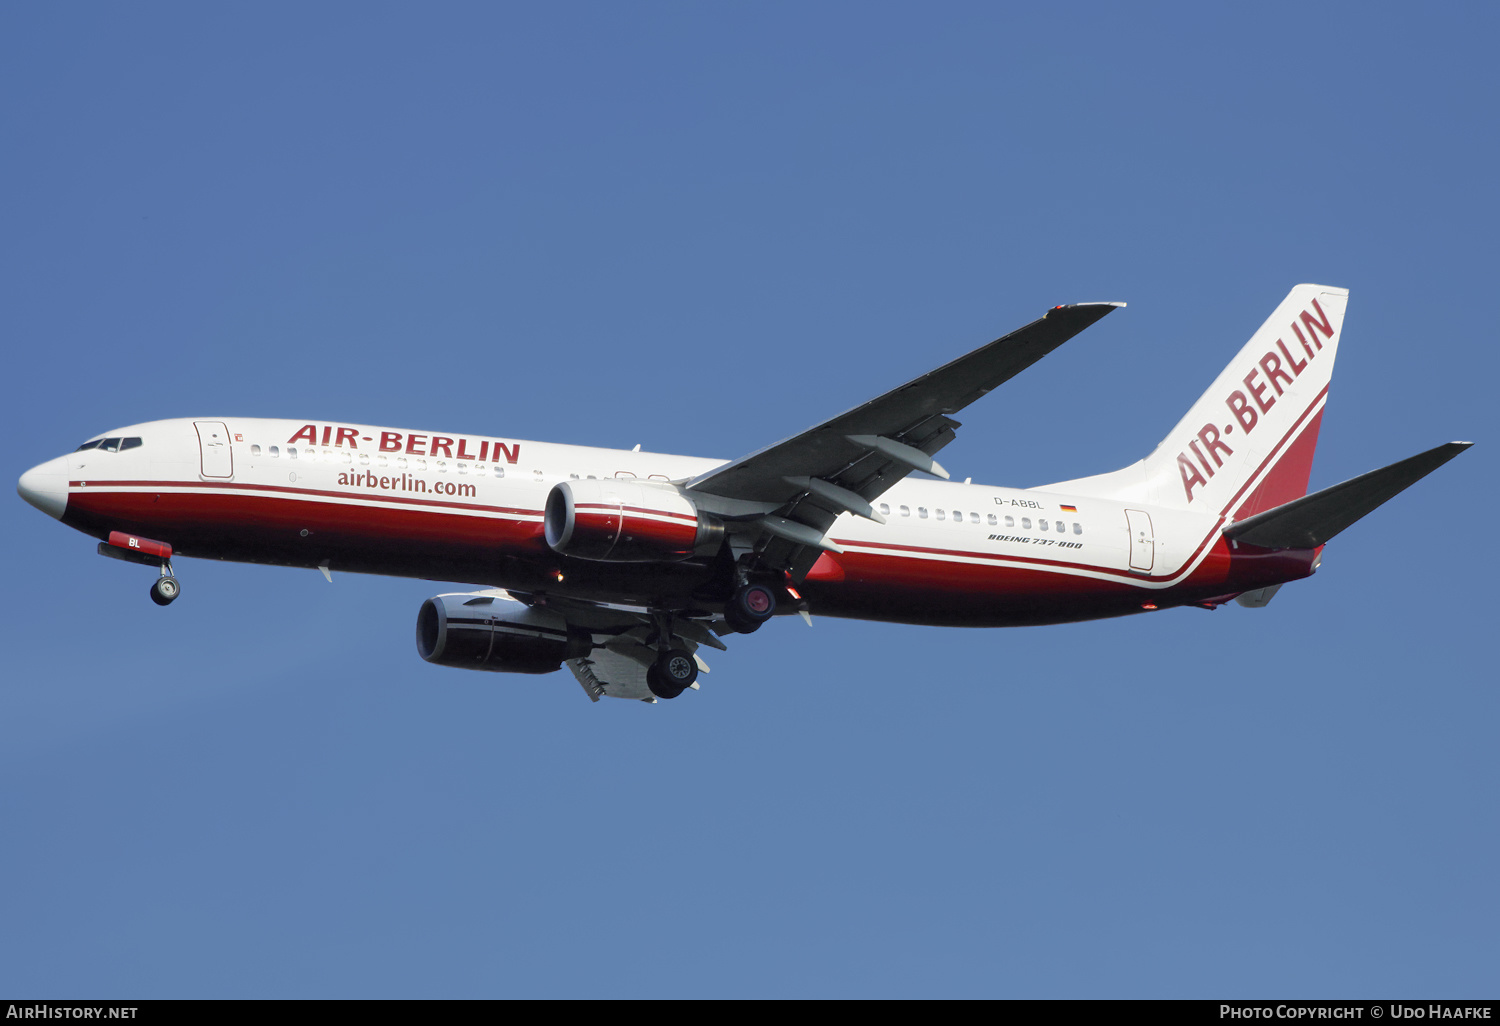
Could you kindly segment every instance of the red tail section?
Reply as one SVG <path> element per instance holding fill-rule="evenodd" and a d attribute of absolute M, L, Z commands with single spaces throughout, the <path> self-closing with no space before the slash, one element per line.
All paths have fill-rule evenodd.
<path fill-rule="evenodd" d="M 1234 519 L 1238 521 L 1306 495 L 1323 412 L 1320 407 L 1302 430 L 1270 468 L 1261 482 L 1237 508 L 1231 510 Z"/>

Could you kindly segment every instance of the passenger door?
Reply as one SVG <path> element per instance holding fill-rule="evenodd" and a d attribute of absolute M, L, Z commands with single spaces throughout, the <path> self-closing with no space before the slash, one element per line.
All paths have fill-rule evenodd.
<path fill-rule="evenodd" d="M 1130 538 L 1130 571 L 1149 575 L 1154 565 L 1154 532 L 1149 514 L 1144 511 L 1126 509 L 1126 513 Z"/>
<path fill-rule="evenodd" d="M 201 476 L 205 478 L 227 480 L 233 477 L 233 466 L 229 435 L 223 422 L 194 422 L 199 438 L 201 466 Z"/>

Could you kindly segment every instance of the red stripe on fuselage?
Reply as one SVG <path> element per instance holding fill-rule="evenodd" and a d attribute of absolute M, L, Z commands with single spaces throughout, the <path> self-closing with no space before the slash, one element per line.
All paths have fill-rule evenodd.
<path fill-rule="evenodd" d="M 1307 551 L 1277 552 L 1251 551 L 1245 546 L 1232 554 L 1222 535 L 1188 579 L 1170 588 L 1145 592 L 1128 579 L 1105 579 L 1041 567 L 1021 567 L 982 563 L 958 563 L 912 555 L 901 556 L 847 551 L 836 557 L 843 578 L 809 576 L 802 586 L 815 613 L 942 626 L 1006 626 L 1060 623 L 1143 612 L 1148 602 L 1154 609 L 1223 599 L 1225 595 L 1308 576 L 1314 553 Z"/>
<path fill-rule="evenodd" d="M 567 594 L 604 601 L 656 601 L 666 595 L 688 595 L 708 581 L 712 571 L 696 564 L 617 564 L 561 559 L 545 545 L 539 510 L 382 493 L 233 482 L 142 481 L 72 482 L 64 522 L 99 537 L 120 529 L 168 538 L 179 553 L 248 562 L 306 566 L 325 564 L 359 572 L 500 584 L 520 589 L 557 591 L 556 569 L 567 564 Z M 1140 577 L 1115 568 L 1037 557 L 856 540 L 838 540 L 853 549 L 835 558 L 846 580 L 808 580 L 807 589 L 819 613 L 934 624 L 989 626 L 1070 621 L 1139 611 L 1144 597 L 1158 606 L 1187 603 L 1308 575 L 1313 553 L 1260 553 L 1243 546 L 1232 556 L 1219 531 L 1228 512 L 1283 451 L 1327 393 L 1324 388 L 1230 500 L 1177 574 Z M 632 507 L 630 511 L 687 520 L 685 515 Z M 1141 585 L 1174 581 L 1174 587 L 1143 592 Z"/>

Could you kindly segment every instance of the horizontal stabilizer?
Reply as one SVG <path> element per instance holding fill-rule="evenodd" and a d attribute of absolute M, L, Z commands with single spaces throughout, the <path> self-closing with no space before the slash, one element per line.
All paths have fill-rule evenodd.
<path fill-rule="evenodd" d="M 1224 535 L 1235 541 L 1270 549 L 1313 548 L 1323 544 L 1384 503 L 1469 447 L 1471 442 L 1450 442 L 1407 459 L 1289 502 L 1235 523 L 1224 529 Z"/>

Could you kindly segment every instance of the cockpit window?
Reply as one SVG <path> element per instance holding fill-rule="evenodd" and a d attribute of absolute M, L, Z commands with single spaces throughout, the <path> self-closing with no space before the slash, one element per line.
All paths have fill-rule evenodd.
<path fill-rule="evenodd" d="M 139 437 L 115 437 L 111 438 L 97 439 L 82 444 L 75 451 L 79 452 L 94 449 L 110 452 L 118 452 L 140 447 L 144 441 Z"/>

